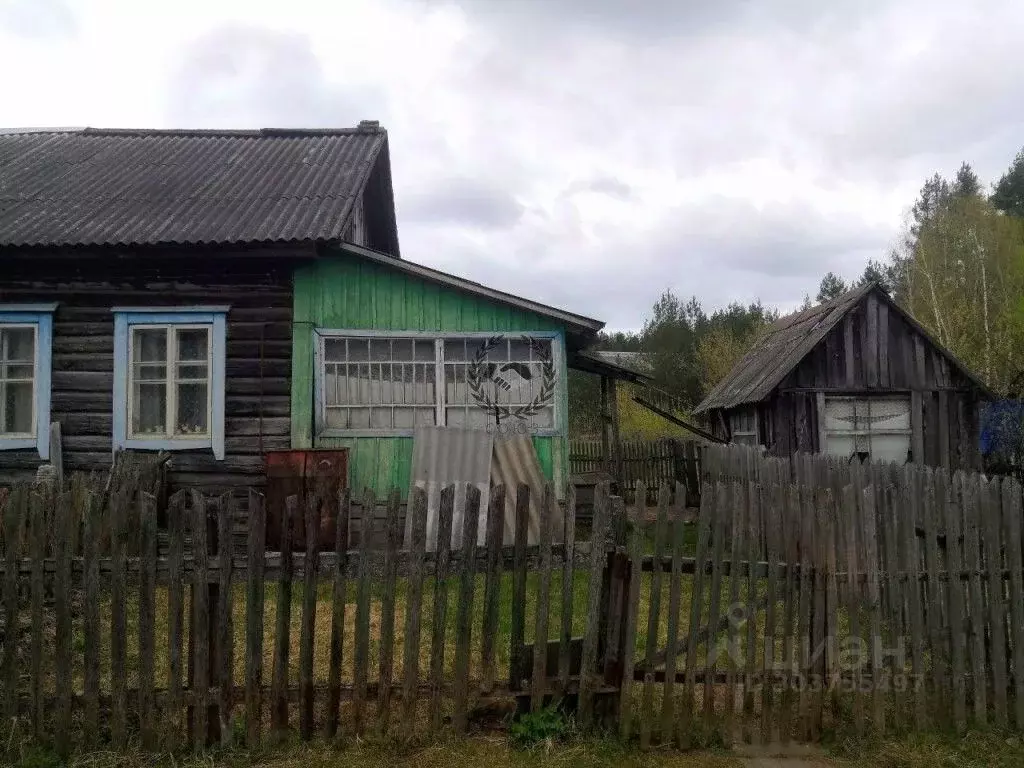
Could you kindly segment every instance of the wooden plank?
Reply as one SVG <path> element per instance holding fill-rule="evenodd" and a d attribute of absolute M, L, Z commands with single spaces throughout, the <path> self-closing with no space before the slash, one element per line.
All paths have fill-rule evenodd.
<path fill-rule="evenodd" d="M 5 571 L 3 585 L 5 627 L 20 627 L 19 610 L 18 564 L 21 559 L 24 524 L 28 516 L 26 489 L 22 486 L 16 486 L 9 491 L 3 511 L 5 552 Z M 0 695 L 3 701 L 4 722 L 13 722 L 18 714 L 18 698 L 20 673 L 18 662 L 18 647 L 16 643 L 4 642 L 1 672 L 3 684 Z M 98 660 L 98 642 L 93 650 Z"/>
<path fill-rule="evenodd" d="M 169 530 L 168 573 L 168 661 L 169 679 L 168 683 L 171 714 L 171 729 L 176 737 L 180 737 L 182 728 L 183 686 L 182 651 L 184 619 L 184 548 L 186 513 L 184 506 L 184 494 L 180 493 L 172 497 L 168 512 Z M 179 739 L 173 738 L 172 745 Z"/>
<path fill-rule="evenodd" d="M 769 567 L 767 581 L 765 618 L 762 633 L 762 652 L 760 656 L 761 713 L 760 742 L 770 743 L 774 740 L 773 731 L 776 725 L 776 703 L 775 690 L 777 678 L 775 674 L 777 635 L 777 602 L 779 598 L 778 568 Z M 764 489 L 767 495 L 767 507 L 762 501 L 762 514 L 769 534 L 766 539 L 766 562 L 773 567 L 780 561 L 779 543 L 784 541 L 784 532 L 779 529 L 783 519 L 784 497 L 785 487 L 774 483 Z M 752 643 L 747 653 L 754 653 Z M 748 603 L 753 599 L 748 596 Z"/>
<path fill-rule="evenodd" d="M 314 735 L 314 682 L 313 673 L 316 618 L 321 506 L 325 500 L 320 487 L 312 493 L 308 494 L 304 510 L 305 554 L 303 573 L 303 594 L 300 623 L 299 654 L 299 681 L 300 695 L 299 718 L 300 737 L 308 742 Z"/>
<path fill-rule="evenodd" d="M 528 541 L 528 535 L 530 500 L 530 489 L 528 485 L 522 484 L 517 487 L 512 595 L 510 637 L 511 644 L 510 659 L 510 686 L 512 690 L 523 690 L 525 686 L 526 667 L 525 650 L 525 617 L 527 574 L 526 549 Z"/>
<path fill-rule="evenodd" d="M 208 742 L 209 721 L 208 698 L 210 674 L 210 620 L 209 587 L 207 570 L 208 560 L 207 516 L 206 501 L 200 492 L 192 491 L 192 536 L 193 552 L 192 622 L 191 630 L 193 653 L 192 678 L 193 714 L 193 739 L 196 752 L 204 751 Z"/>
<path fill-rule="evenodd" d="M 743 674 L 743 713 L 744 729 L 750 741 L 756 741 L 758 732 L 755 726 L 755 691 L 758 658 L 757 649 L 758 582 L 753 567 L 749 567 L 744 595 L 746 618 L 746 641 L 744 647 L 745 668 Z M 751 566 L 759 560 L 768 560 L 762 549 L 760 533 L 765 512 L 764 506 L 769 502 L 768 487 L 751 481 L 748 485 L 747 497 L 749 505 L 746 518 L 746 560 Z M 738 575 L 733 578 L 739 579 Z"/>
<path fill-rule="evenodd" d="M 845 568 L 845 582 L 842 586 L 849 626 L 850 647 L 853 651 L 851 669 L 852 681 L 851 692 L 854 726 L 859 736 L 863 736 L 865 732 L 864 700 L 861 691 L 864 654 L 860 620 L 861 608 L 860 572 L 861 562 L 857 545 L 859 516 L 857 501 L 857 491 L 853 484 L 846 484 L 841 490 L 838 526 L 842 531 L 841 567 Z"/>
<path fill-rule="evenodd" d="M 630 566 L 628 595 L 624 631 L 623 658 L 623 674 L 620 691 L 619 713 L 620 717 L 620 735 L 623 741 L 629 740 L 632 721 L 632 690 L 635 666 L 636 634 L 642 579 L 640 565 L 643 554 L 646 506 L 644 499 L 636 495 L 628 552 Z M 567 672 L 562 678 L 563 692 L 567 687 Z M 563 627 L 563 647 L 567 646 L 565 625 Z M 567 595 L 571 606 L 572 594 L 570 590 Z M 563 600 L 566 600 L 566 590 L 563 584 Z M 566 569 L 571 575 L 571 566 Z M 571 623 L 568 628 L 571 634 Z"/>
<path fill-rule="evenodd" d="M 156 607 L 155 600 L 157 545 L 157 499 L 148 493 L 140 492 L 138 498 L 140 506 L 140 539 L 139 544 L 140 566 L 138 624 L 139 682 L 139 704 L 140 734 L 143 748 L 149 750 L 154 749 L 157 733 L 161 730 L 154 704 L 155 672 L 154 668 Z"/>
<path fill-rule="evenodd" d="M 852 313 L 847 313 L 843 319 L 843 332 L 845 360 L 845 374 L 846 386 L 850 388 L 854 387 L 856 383 L 856 376 L 854 360 L 855 343 L 854 328 L 854 319 Z"/>
<path fill-rule="evenodd" d="M 973 715 L 976 725 L 985 725 L 987 721 L 987 700 L 985 639 L 986 619 L 982 589 L 979 532 L 979 479 L 977 475 L 966 475 L 963 486 L 962 505 L 965 560 L 965 568 L 968 574 L 968 599 L 970 620 L 968 624 L 972 687 Z"/>
<path fill-rule="evenodd" d="M 885 599 L 881 606 L 884 623 L 889 632 L 889 649 L 905 647 L 904 617 L 902 595 L 899 579 L 899 529 L 894 490 L 888 478 L 882 478 L 881 467 L 876 464 L 872 468 L 876 485 L 876 514 L 882 536 L 882 554 L 883 560 L 882 585 Z M 906 678 L 903 654 L 889 653 L 889 666 L 886 689 L 891 695 L 892 723 L 899 730 L 909 709 L 907 687 L 898 683 Z"/>
<path fill-rule="evenodd" d="M 1024 626 L 1024 557 L 1022 557 L 1022 535 L 1021 516 L 1022 512 L 1021 487 L 1018 481 L 1012 478 L 1004 478 L 1001 489 L 1003 513 L 1002 518 L 1006 557 L 1006 565 L 1010 574 L 1009 585 L 1010 621 L 1018 640 L 1012 643 L 1012 666 L 1014 690 L 1014 725 L 1019 729 L 1024 728 L 1024 642 L 1019 641 L 1020 628 Z"/>
<path fill-rule="evenodd" d="M 217 606 L 216 674 L 215 679 L 219 688 L 218 699 L 219 728 L 221 739 L 221 746 L 226 748 L 231 746 L 234 733 L 234 625 L 233 616 L 235 604 L 233 588 L 233 555 L 232 529 L 237 513 L 236 503 L 233 495 L 225 494 L 221 499 L 218 510 L 218 531 L 219 599 Z"/>
<path fill-rule="evenodd" d="M 44 561 L 46 554 L 46 536 L 49 522 L 46 518 L 51 506 L 43 489 L 32 491 L 30 509 L 31 542 L 30 613 L 31 628 L 30 645 L 30 679 L 32 731 L 36 738 L 42 740 L 45 730 L 45 718 L 43 693 L 44 607 L 45 592 L 44 575 Z M 117 661 L 117 644 L 112 637 L 112 663 Z M 124 594 L 122 589 L 120 605 L 120 613 L 123 618 L 124 606 Z M 124 635 L 123 628 L 119 642 L 123 652 Z M 119 673 L 124 676 L 124 666 L 122 662 Z"/>
<path fill-rule="evenodd" d="M 549 484 L 545 484 L 540 514 L 538 543 L 539 543 L 540 560 L 537 576 L 537 588 L 532 679 L 531 711 L 538 712 L 543 708 L 547 683 L 547 665 L 549 610 L 550 603 L 552 560 L 551 545 L 555 515 L 554 510 L 555 503 L 553 487 Z"/>
<path fill-rule="evenodd" d="M 911 437 L 912 457 L 914 462 L 923 464 L 925 460 L 924 440 L 923 431 L 923 410 L 922 393 L 916 390 L 911 392 L 910 412 L 911 424 Z"/>
<path fill-rule="evenodd" d="M 918 501 L 920 491 L 916 483 L 917 475 L 912 465 L 906 465 L 908 471 L 904 473 L 903 482 L 900 488 L 901 507 L 897 512 L 897 520 L 901 535 L 900 557 L 901 583 L 906 604 L 910 631 L 911 673 L 908 683 L 908 689 L 913 695 L 914 728 L 919 731 L 925 729 L 927 722 L 927 710 L 926 693 L 922 683 L 925 671 L 924 658 L 924 621 L 920 595 L 919 564 L 921 560 L 917 548 L 917 538 L 916 529 L 920 512 Z"/>
<path fill-rule="evenodd" d="M 466 485 L 461 548 L 463 555 L 460 566 L 459 599 L 456 615 L 456 645 L 454 653 L 453 710 L 452 722 L 456 733 L 464 734 L 468 726 L 468 711 L 469 667 L 472 638 L 472 613 L 475 573 L 475 557 L 481 500 L 481 490 L 473 485 Z"/>
<path fill-rule="evenodd" d="M 891 387 L 889 359 L 889 306 L 883 301 L 877 304 L 878 320 L 878 337 L 879 383 L 881 388 L 887 388 Z"/>
<path fill-rule="evenodd" d="M 413 488 L 409 507 L 412 518 L 410 539 L 411 563 L 407 590 L 403 661 L 403 730 L 406 741 L 410 741 L 415 734 L 417 696 L 419 684 L 419 664 L 423 587 L 425 574 L 425 555 L 428 508 L 427 492 L 422 488 Z M 489 515 L 502 519 L 502 515 L 494 510 L 503 510 L 504 489 L 500 486 L 492 490 Z M 501 504 L 495 506 L 495 499 L 500 496 Z M 498 546 L 502 543 L 499 537 Z"/>
<path fill-rule="evenodd" d="M 864 357 L 866 385 L 870 388 L 875 388 L 879 386 L 878 373 L 879 354 L 878 345 L 878 299 L 873 295 L 869 295 L 865 306 L 866 312 L 866 330 L 864 338 L 864 348 L 863 353 Z"/>
<path fill-rule="evenodd" d="M 720 616 L 721 590 L 725 540 L 727 535 L 727 519 L 731 513 L 731 486 L 720 482 L 716 488 L 716 507 L 717 513 L 714 521 L 713 552 L 711 569 L 709 619 L 707 626 L 710 631 L 719 624 Z M 713 680 L 717 664 L 716 645 L 712 637 L 707 644 L 705 662 L 704 698 L 703 702 L 705 716 L 709 719 L 714 718 L 715 701 Z"/>
<path fill-rule="evenodd" d="M 590 573 L 588 587 L 586 623 L 583 638 L 579 698 L 579 711 L 581 727 L 587 730 L 594 726 L 594 697 L 600 674 L 597 661 L 601 607 L 603 573 L 607 563 L 605 546 L 610 505 L 608 482 L 602 481 L 595 490 L 594 509 L 592 528 Z"/>
<path fill-rule="evenodd" d="M 947 592 L 949 603 L 949 626 L 952 672 L 954 722 L 958 732 L 964 732 L 967 726 L 966 703 L 966 659 L 967 655 L 966 622 L 966 599 L 964 581 L 955 574 L 961 574 L 964 564 L 961 528 L 962 522 L 960 508 L 963 503 L 964 483 L 964 473 L 958 469 L 946 499 L 938 499 L 944 514 L 947 563 L 946 570 L 955 576 L 948 581 Z"/>
<path fill-rule="evenodd" d="M 800 539 L 799 535 L 801 514 L 799 487 L 795 485 L 788 485 L 783 488 L 785 497 L 784 540 L 786 547 L 785 557 L 786 563 L 786 579 L 784 588 L 783 629 L 783 665 L 785 677 L 779 724 L 780 742 L 786 745 L 792 737 L 793 724 L 794 694 L 796 690 L 796 678 L 795 667 L 799 663 L 796 657 L 796 642 L 802 642 L 802 637 L 797 637 L 799 606 L 799 588 L 798 567 Z"/>
<path fill-rule="evenodd" d="M 739 574 L 733 570 L 743 554 L 743 547 L 751 501 L 748 495 L 750 488 L 749 483 L 741 482 L 733 486 L 732 499 L 732 506 L 729 513 L 729 603 L 726 610 L 731 611 L 733 606 L 739 604 Z M 728 632 L 728 656 L 725 677 L 725 714 L 723 733 L 726 743 L 730 744 L 736 740 L 736 717 L 738 670 L 735 653 L 739 643 L 739 628 L 734 620 L 730 618 Z"/>
<path fill-rule="evenodd" d="M 654 721 L 653 702 L 655 682 L 653 672 L 658 646 L 661 612 L 662 571 L 660 567 L 653 570 L 650 590 L 645 659 L 645 666 L 647 670 L 644 681 L 641 711 L 640 740 L 641 748 L 646 749 L 650 747 L 652 725 Z M 666 532 L 669 507 L 669 488 L 666 483 L 659 488 L 653 552 L 654 561 L 660 563 L 665 553 Z"/>
<path fill-rule="evenodd" d="M 127 738 L 127 687 L 126 606 L 127 598 L 126 587 L 125 560 L 127 500 L 123 493 L 117 493 L 111 500 L 110 528 L 112 569 L 111 580 L 111 684 L 112 700 L 111 725 L 111 740 L 114 748 L 123 748 Z"/>
<path fill-rule="evenodd" d="M 265 538 L 266 522 L 264 497 L 250 490 L 248 505 L 249 524 L 248 529 L 248 559 L 246 597 L 246 657 L 245 661 L 246 689 L 246 744 L 249 749 L 255 749 L 260 745 L 262 720 L 263 652 L 265 602 L 264 568 L 265 558 Z"/>
<path fill-rule="evenodd" d="M 987 588 L 990 653 L 990 664 L 992 679 L 993 723 L 999 728 L 1005 728 L 1008 722 L 1008 685 L 1007 670 L 1006 619 L 1010 611 L 1004 597 L 1002 542 L 1001 533 L 1003 527 L 999 478 L 993 478 L 987 482 L 983 478 L 980 488 L 980 502 L 979 506 L 981 531 L 984 541 L 984 565 L 987 572 Z"/>
<path fill-rule="evenodd" d="M 809 525 L 811 532 L 810 552 L 813 569 L 811 633 L 811 657 L 808 664 L 809 678 L 815 686 L 815 696 L 809 697 L 811 709 L 808 713 L 808 731 L 813 741 L 819 741 L 822 728 L 828 682 L 826 653 L 827 627 L 828 532 L 825 517 L 831 502 L 831 490 L 820 486 L 813 490 L 814 505 Z"/>
<path fill-rule="evenodd" d="M 675 730 L 673 726 L 675 698 L 675 688 L 679 632 L 679 620 L 682 585 L 682 560 L 685 543 L 686 525 L 684 521 L 685 499 L 677 504 L 671 525 L 672 559 L 669 588 L 669 601 L 665 658 L 665 680 L 662 700 L 661 723 L 661 742 L 667 745 L 672 743 Z"/>
<path fill-rule="evenodd" d="M 96 496 L 88 493 L 83 500 L 83 584 L 82 588 L 83 602 L 83 635 L 84 655 L 83 674 L 85 742 L 88 747 L 93 747 L 97 744 L 99 732 L 100 657 L 101 632 L 99 568 L 98 555 L 101 527 L 99 518 L 100 510 Z"/>
<path fill-rule="evenodd" d="M 74 542 L 76 538 L 77 517 L 80 507 L 70 493 L 61 493 L 55 508 L 54 533 L 54 554 L 56 558 L 54 584 L 55 632 L 55 689 L 56 707 L 54 715 L 54 741 L 57 754 L 65 760 L 70 752 L 69 729 L 71 723 L 73 675 L 72 662 L 72 646 L 71 568 Z M 144 679 L 144 669 L 140 667 L 140 690 L 145 694 Z M 142 630 L 140 605 L 140 637 Z M 150 668 L 152 663 L 150 654 Z"/>
<path fill-rule="evenodd" d="M 452 538 L 452 518 L 455 508 L 455 486 L 449 486 L 441 492 L 441 502 L 437 515 L 437 558 L 434 562 L 434 596 L 433 635 L 430 646 L 430 720 L 431 728 L 436 731 L 441 725 L 441 694 L 444 683 L 444 658 L 445 630 L 448 620 L 448 577 L 450 573 Z M 529 498 L 526 503 L 527 516 L 530 508 Z M 526 558 L 524 554 L 523 559 L 524 574 L 526 567 Z M 526 590 L 525 578 L 523 584 L 524 595 Z M 525 537 L 523 547 L 525 553 Z"/>
<path fill-rule="evenodd" d="M 945 727 L 949 725 L 950 719 L 946 706 L 950 699 L 948 648 L 944 638 L 941 606 L 943 601 L 942 589 L 939 580 L 940 564 L 939 560 L 937 516 L 942 514 L 937 505 L 938 501 L 935 484 L 935 473 L 929 470 L 923 473 L 923 504 L 920 508 L 924 535 L 924 565 L 927 577 L 924 588 L 928 642 L 930 649 L 930 687 L 929 696 L 932 706 L 932 716 L 938 726 Z"/>
<path fill-rule="evenodd" d="M 800 574 L 796 640 L 799 644 L 799 673 L 802 683 L 799 687 L 797 704 L 799 716 L 798 725 L 801 740 L 810 739 L 812 728 L 811 682 L 812 678 L 811 655 L 813 651 L 814 629 L 813 625 L 814 613 L 815 570 L 812 566 L 813 534 L 815 515 L 812 479 L 806 471 L 804 479 L 807 484 L 801 487 L 800 499 L 799 538 Z"/>
<path fill-rule="evenodd" d="M 574 573 L 576 494 L 575 485 L 569 484 L 567 491 L 567 500 L 564 518 L 563 542 L 564 546 L 564 560 L 562 570 L 561 599 L 561 628 L 559 646 L 559 670 L 560 690 L 564 697 L 568 691 L 571 667 L 571 647 L 573 631 L 574 596 Z M 632 663 L 627 656 L 626 663 Z"/>
<path fill-rule="evenodd" d="M 385 522 L 385 544 L 381 598 L 380 641 L 377 712 L 377 728 L 379 733 L 386 734 L 389 723 L 391 703 L 394 657 L 395 601 L 397 579 L 397 558 L 401 535 L 399 525 L 400 493 L 397 488 L 391 491 Z"/>
<path fill-rule="evenodd" d="M 484 590 L 481 660 L 482 667 L 481 690 L 482 694 L 488 694 L 493 690 L 495 675 L 495 642 L 498 630 L 499 608 L 502 576 L 501 563 L 501 550 L 503 542 L 505 502 L 505 486 L 496 485 L 491 488 L 487 517 L 485 591 Z"/>
<path fill-rule="evenodd" d="M 870 555 L 867 559 L 868 571 L 868 589 L 872 687 L 871 694 L 872 719 L 876 733 L 880 735 L 884 734 L 886 729 L 883 693 L 882 589 L 878 558 Z M 867 485 L 861 492 L 861 510 L 862 518 L 869 527 L 864 534 L 873 529 L 873 524 L 876 518 L 876 493 L 874 485 Z"/>
<path fill-rule="evenodd" d="M 943 469 L 950 470 L 952 447 L 950 441 L 949 406 L 949 393 L 945 390 L 938 391 L 938 411 L 937 415 L 939 434 L 939 462 Z"/>
<path fill-rule="evenodd" d="M 375 505 L 375 496 L 372 489 L 366 489 L 364 493 L 361 514 L 358 572 L 356 586 L 356 608 L 354 633 L 352 718 L 353 722 L 353 735 L 358 736 L 362 734 L 363 718 L 367 694 L 367 672 L 369 664 L 370 604 L 370 590 L 373 518 L 372 511 Z"/>
<path fill-rule="evenodd" d="M 714 484 L 704 483 L 701 488 L 701 498 L 698 525 L 697 544 L 695 552 L 695 567 L 691 590 L 684 682 L 684 690 L 681 711 L 678 721 L 679 728 L 678 739 L 679 743 L 691 746 L 692 732 L 692 724 L 694 713 L 697 658 L 697 649 L 703 603 L 703 587 L 710 539 L 717 501 Z"/>
<path fill-rule="evenodd" d="M 271 688 L 271 729 L 275 740 L 281 742 L 285 737 L 288 726 L 288 703 L 286 693 L 288 686 L 293 568 L 292 546 L 298 503 L 297 497 L 289 495 L 286 499 L 284 515 L 280 530 L 281 564 L 277 582 L 275 617 L 275 632 L 273 654 Z"/>

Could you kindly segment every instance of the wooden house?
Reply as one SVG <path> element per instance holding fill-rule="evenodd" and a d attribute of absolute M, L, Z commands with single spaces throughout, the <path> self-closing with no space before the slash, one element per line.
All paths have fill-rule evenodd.
<path fill-rule="evenodd" d="M 771 454 L 783 456 L 799 452 L 820 452 L 904 462 L 911 461 L 949 468 L 980 468 L 979 405 L 994 397 L 982 381 L 875 284 L 868 284 L 821 304 L 783 318 L 773 324 L 725 378 L 707 396 L 694 412 L 703 417 L 715 435 L 733 442 L 764 445 Z"/>
<path fill-rule="evenodd" d="M 408 487 L 414 428 L 418 425 L 488 427 L 503 416 L 531 434 L 545 475 L 563 484 L 566 470 L 566 374 L 603 323 L 400 259 L 387 135 L 375 121 L 351 129 L 214 131 L 85 130 L 8 132 L 0 136 L 0 484 L 30 476 L 50 458 L 48 425 L 60 422 L 64 471 L 108 469 L 115 449 L 171 452 L 171 487 L 244 488 L 264 483 L 270 453 L 294 450 L 346 450 L 348 482 L 380 491 Z M 615 375 L 615 365 L 605 365 L 602 375 Z"/>

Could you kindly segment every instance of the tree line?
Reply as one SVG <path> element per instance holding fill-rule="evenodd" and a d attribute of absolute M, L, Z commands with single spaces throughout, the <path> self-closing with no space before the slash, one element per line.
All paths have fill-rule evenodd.
<path fill-rule="evenodd" d="M 997 181 L 986 189 L 969 163 L 964 162 L 951 179 L 936 173 L 925 181 L 904 222 L 903 228 L 889 252 L 867 262 L 860 277 L 848 282 L 832 271 L 823 276 L 814 299 L 820 303 L 869 282 L 877 282 L 891 297 L 1000 395 L 1018 397 L 1024 387 L 1024 148 Z M 689 408 L 695 407 L 741 358 L 765 328 L 780 316 L 777 309 L 764 306 L 760 301 L 707 311 L 696 296 L 686 300 L 667 289 L 655 303 L 641 331 L 602 334 L 594 348 L 642 352 L 654 378 L 653 385 L 678 397 Z M 600 428 L 599 382 L 596 377 L 574 371 L 569 375 L 570 429 L 576 434 L 597 434 Z M 804 297 L 804 309 L 812 305 L 810 294 Z M 632 425 L 623 423 L 624 434 L 630 434 Z"/>

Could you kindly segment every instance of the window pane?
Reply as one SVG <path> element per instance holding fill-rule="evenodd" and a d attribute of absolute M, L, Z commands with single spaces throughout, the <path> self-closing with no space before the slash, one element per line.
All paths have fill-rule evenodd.
<path fill-rule="evenodd" d="M 180 380 L 206 380 L 208 377 L 208 368 L 206 364 L 185 364 L 179 363 L 178 366 L 177 378 Z"/>
<path fill-rule="evenodd" d="M 3 432 L 10 434 L 30 434 L 34 432 L 32 417 L 32 383 L 7 383 L 4 388 L 4 417 Z"/>
<path fill-rule="evenodd" d="M 204 383 L 178 384 L 177 393 L 177 406 L 178 410 L 175 427 L 176 433 L 184 436 L 206 434 L 208 430 L 208 386 Z"/>
<path fill-rule="evenodd" d="M 330 362 L 344 362 L 346 355 L 346 342 L 344 339 L 330 338 L 324 340 L 324 349 L 325 361 Z"/>
<path fill-rule="evenodd" d="M 365 361 L 369 359 L 369 339 L 348 339 L 348 360 L 353 361 Z"/>
<path fill-rule="evenodd" d="M 473 353 L 468 351 L 468 343 L 466 339 L 447 339 L 444 343 L 444 356 L 446 361 L 464 361 L 470 359 Z"/>
<path fill-rule="evenodd" d="M 4 379 L 18 379 L 31 381 L 34 377 L 34 366 L 30 364 L 25 365 L 21 364 L 9 364 L 5 366 Z"/>
<path fill-rule="evenodd" d="M 133 412 L 132 429 L 134 434 L 142 436 L 147 435 L 164 435 L 166 430 L 166 386 L 162 383 L 135 382 L 133 394 Z"/>
<path fill-rule="evenodd" d="M 385 408 L 373 408 L 371 411 L 371 428 L 378 429 L 388 429 L 392 428 L 392 420 L 391 407 Z"/>
<path fill-rule="evenodd" d="M 162 381 L 166 379 L 166 372 L 167 370 L 165 365 L 151 365 L 135 364 L 135 377 L 137 380 L 152 381 Z"/>
<path fill-rule="evenodd" d="M 177 331 L 178 351 L 178 360 L 182 361 L 207 360 L 208 354 L 208 340 L 209 330 L 205 329 L 184 329 Z"/>
<path fill-rule="evenodd" d="M 167 337 L 166 330 L 162 328 L 141 328 L 134 330 L 133 353 L 133 359 L 137 362 L 167 362 Z"/>
<path fill-rule="evenodd" d="M 349 423 L 350 409 L 346 408 L 326 408 L 326 427 L 332 429 L 345 429 L 349 428 Z"/>
<path fill-rule="evenodd" d="M 33 363 L 35 358 L 34 350 L 35 342 L 35 333 L 33 328 L 27 327 L 20 328 L 7 328 L 2 331 L 3 337 L 3 360 L 10 362 L 22 362 Z"/>
<path fill-rule="evenodd" d="M 370 339 L 370 360 L 378 362 L 389 362 L 391 359 L 391 339 Z"/>
<path fill-rule="evenodd" d="M 370 408 L 350 408 L 349 428 L 354 429 L 368 429 L 370 426 Z"/>

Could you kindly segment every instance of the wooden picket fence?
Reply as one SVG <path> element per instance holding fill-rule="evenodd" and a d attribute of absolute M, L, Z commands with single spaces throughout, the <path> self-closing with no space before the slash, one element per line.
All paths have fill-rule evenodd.
<path fill-rule="evenodd" d="M 642 482 L 630 506 L 599 486 L 589 540 L 577 541 L 572 490 L 560 530 L 554 531 L 554 488 L 541 491 L 542 524 L 535 542 L 529 539 L 530 489 L 516 488 L 511 546 L 499 515 L 480 515 L 480 490 L 450 487 L 434 499 L 417 490 L 410 499 L 411 538 L 402 541 L 400 496 L 388 496 L 384 521 L 353 516 L 354 500 L 315 492 L 304 509 L 289 498 L 288 515 L 306 531 L 305 551 L 292 552 L 286 525 L 281 551 L 264 551 L 265 509 L 259 493 L 249 496 L 250 532 L 246 556 L 219 553 L 235 513 L 235 499 L 178 493 L 168 507 L 167 552 L 158 549 L 155 499 L 145 493 L 117 492 L 104 504 L 101 490 L 76 477 L 63 492 L 46 485 L 14 488 L 2 501 L 0 715 L 16 730 L 2 736 L 6 748 L 25 739 L 52 742 L 61 753 L 100 745 L 179 749 L 243 743 L 251 748 L 297 733 L 303 738 L 391 734 L 410 741 L 448 728 L 463 734 L 496 710 L 504 715 L 554 704 L 573 710 L 582 728 L 611 727 L 642 745 L 816 739 L 827 730 L 893 732 L 934 727 L 962 730 L 972 724 L 1024 729 L 1024 569 L 1021 486 L 1017 481 L 908 466 L 846 464 L 818 456 L 769 461 L 755 452 L 722 460 L 718 479 L 705 476 L 696 520 L 681 486 L 658 485 L 653 506 Z M 318 518 L 336 511 L 339 521 L 332 551 L 320 551 Z M 505 488 L 495 487 L 487 509 L 504 509 Z M 437 515 L 437 541 L 426 541 L 428 511 Z M 452 546 L 452 519 L 462 519 L 460 545 Z"/>
<path fill-rule="evenodd" d="M 621 442 L 623 488 L 619 490 L 630 498 L 639 482 L 653 495 L 648 500 L 653 503 L 656 497 L 655 489 L 662 483 L 673 485 L 680 481 L 686 489 L 691 502 L 695 503 L 699 497 L 699 475 L 701 443 L 697 441 L 665 438 L 653 440 L 630 440 Z M 571 440 L 569 444 L 570 474 L 579 475 L 608 471 L 601 440 Z"/>
<path fill-rule="evenodd" d="M 571 497 L 560 532 L 542 524 L 537 544 L 527 545 L 531 489 L 516 489 L 514 545 L 504 547 L 502 515 L 481 516 L 479 489 L 447 487 L 437 499 L 437 539 L 426 543 L 428 497 L 423 490 L 412 493 L 412 540 L 403 549 L 398 492 L 388 498 L 384 536 L 373 535 L 374 514 L 351 520 L 352 500 L 347 492 L 334 499 L 315 493 L 304 511 L 289 497 L 288 517 L 304 516 L 305 552 L 292 552 L 292 525 L 284 527 L 281 551 L 265 552 L 265 508 L 259 493 L 249 496 L 250 533 L 247 556 L 220 555 L 219 542 L 228 541 L 236 500 L 180 493 L 170 499 L 167 554 L 158 552 L 155 499 L 148 495 L 117 494 L 102 508 L 98 489 L 78 480 L 60 494 L 45 486 L 15 488 L 3 502 L 0 579 L 3 589 L 0 713 L 21 732 L 3 735 L 7 745 L 25 735 L 54 744 L 62 755 L 81 745 L 121 748 L 137 737 L 144 747 L 165 749 L 239 743 L 254 747 L 297 730 L 301 737 L 395 733 L 408 740 L 446 726 L 464 734 L 474 713 L 492 704 L 574 699 L 583 722 L 595 720 L 617 689 L 603 671 L 604 635 L 609 625 L 606 574 L 613 512 L 621 519 L 622 507 L 604 493 L 597 504 L 592 541 L 576 542 Z M 318 549 L 319 516 L 338 504 L 337 539 L 332 552 Z M 539 501 L 544 521 L 554 521 L 555 494 L 549 485 Z M 464 510 L 460 548 L 452 547 L 452 522 L 458 505 Z M 489 509 L 504 509 L 504 487 L 492 488 Z M 480 524 L 486 525 L 485 546 L 476 546 Z M 361 507 L 374 509 L 374 497 L 368 492 Z M 547 665 L 553 634 L 556 664 Z"/>

